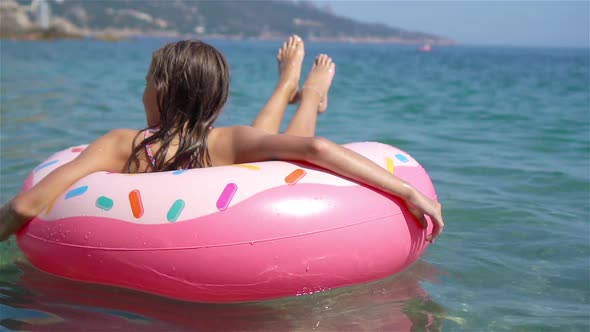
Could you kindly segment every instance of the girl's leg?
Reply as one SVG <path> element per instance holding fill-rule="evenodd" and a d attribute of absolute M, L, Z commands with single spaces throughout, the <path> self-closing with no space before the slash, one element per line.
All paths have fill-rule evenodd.
<path fill-rule="evenodd" d="M 327 95 L 335 73 L 335 65 L 329 56 L 322 54 L 317 57 L 311 70 L 301 90 L 301 101 L 297 110 L 284 133 L 287 134 L 301 136 L 315 136 L 315 130 L 317 117 L 317 113 L 325 111 L 327 104 Z"/>
<path fill-rule="evenodd" d="M 282 119 L 288 103 L 294 103 L 298 101 L 299 97 L 298 87 L 302 63 L 304 56 L 304 44 L 300 37 L 294 35 L 289 38 L 278 51 L 277 59 L 279 66 L 279 80 L 273 93 L 252 124 L 253 127 L 261 129 L 271 133 L 278 133 L 280 128 Z"/>

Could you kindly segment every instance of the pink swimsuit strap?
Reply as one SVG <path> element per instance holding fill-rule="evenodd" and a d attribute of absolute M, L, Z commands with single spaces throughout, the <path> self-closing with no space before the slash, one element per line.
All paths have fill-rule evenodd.
<path fill-rule="evenodd" d="M 156 162 L 155 158 L 151 149 L 151 144 L 146 144 L 145 148 L 147 156 L 154 168 L 156 167 Z M 158 131 L 160 129 L 154 128 L 148 128 L 144 133 L 144 139 L 146 139 L 150 137 L 154 133 Z"/>

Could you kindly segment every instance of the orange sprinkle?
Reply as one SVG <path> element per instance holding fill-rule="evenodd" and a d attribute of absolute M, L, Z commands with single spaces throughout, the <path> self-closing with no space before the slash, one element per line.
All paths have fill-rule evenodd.
<path fill-rule="evenodd" d="M 137 218 L 141 218 L 144 212 L 144 211 L 140 194 L 139 190 L 134 190 L 129 193 L 129 200 L 132 212 L 134 217 Z"/>
<path fill-rule="evenodd" d="M 296 170 L 292 172 L 285 178 L 285 182 L 289 185 L 294 185 L 306 175 L 306 172 L 302 169 L 296 169 Z"/>
<path fill-rule="evenodd" d="M 394 174 L 394 160 L 388 157 L 386 159 L 387 170 L 392 174 Z"/>

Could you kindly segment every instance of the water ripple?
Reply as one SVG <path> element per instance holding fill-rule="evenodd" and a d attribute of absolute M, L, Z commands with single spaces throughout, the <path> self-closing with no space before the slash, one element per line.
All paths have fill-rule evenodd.
<path fill-rule="evenodd" d="M 106 288 L 73 284 L 16 265 L 20 255 L 13 245 L 2 245 L 0 304 L 8 317 L 0 325 L 11 330 L 23 325 L 39 331 L 43 326 L 30 323 L 38 316 L 54 324 L 54 317 L 79 327 L 87 317 L 99 317 L 118 326 L 169 329 L 200 326 L 205 329 L 238 328 L 245 330 L 398 330 L 403 325 L 426 330 L 431 322 L 445 330 L 549 331 L 588 330 L 590 318 L 589 260 L 590 208 L 590 92 L 588 88 L 590 66 L 587 50 L 472 47 L 436 48 L 434 52 L 422 55 L 409 46 L 320 44 L 307 42 L 303 76 L 310 69 L 315 53 L 328 52 L 337 63 L 337 73 L 331 90 L 329 111 L 318 118 L 318 134 L 340 142 L 375 140 L 395 145 L 414 155 L 430 173 L 442 201 L 447 226 L 441 238 L 429 249 L 417 270 L 431 272 L 412 276 L 412 272 L 373 284 L 263 304 L 224 306 L 182 304 Z M 56 150 L 91 141 L 114 127 L 142 128 L 145 123 L 140 97 L 151 52 L 168 40 L 156 39 L 134 39 L 119 43 L 106 43 L 89 40 L 28 43 L 2 40 L 0 80 L 0 198 L 3 203 L 16 193 L 31 168 Z M 230 100 L 217 125 L 250 124 L 276 83 L 276 43 L 213 41 L 228 57 L 233 72 Z M 158 309 L 167 306 L 176 310 L 176 316 L 166 316 Z M 106 301 L 103 294 L 124 297 L 125 301 Z M 287 108 L 287 121 L 293 114 L 296 106 Z M 86 328 L 101 326 L 95 319 Z M 126 301 L 135 305 L 121 307 Z"/>

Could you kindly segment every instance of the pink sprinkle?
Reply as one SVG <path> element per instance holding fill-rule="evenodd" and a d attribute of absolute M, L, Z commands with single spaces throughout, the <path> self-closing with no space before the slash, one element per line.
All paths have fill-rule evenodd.
<path fill-rule="evenodd" d="M 216 206 L 221 211 L 223 211 L 227 209 L 234 195 L 237 191 L 237 185 L 234 183 L 228 183 L 225 187 L 223 191 L 218 199 Z"/>

